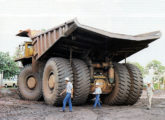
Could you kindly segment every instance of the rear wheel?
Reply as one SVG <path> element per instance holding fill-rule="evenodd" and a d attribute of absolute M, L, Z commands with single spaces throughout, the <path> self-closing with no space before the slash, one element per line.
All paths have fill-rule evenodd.
<path fill-rule="evenodd" d="M 42 94 L 42 86 L 41 82 L 42 82 L 40 77 L 38 73 L 33 73 L 32 70 L 32 66 L 30 65 L 26 65 L 22 71 L 21 72 L 18 79 L 18 91 L 21 98 L 27 100 L 37 100 L 41 98 Z"/>
<path fill-rule="evenodd" d="M 89 70 L 85 62 L 81 60 L 77 59 L 73 59 L 72 65 L 74 76 L 73 85 L 74 91 L 73 104 L 76 105 L 84 104 L 86 101 L 88 97 L 90 89 L 90 77 Z"/>
<path fill-rule="evenodd" d="M 108 96 L 104 96 L 103 98 L 103 102 L 106 104 L 113 105 L 122 105 L 126 104 L 126 100 L 127 101 L 130 89 L 130 77 L 127 69 L 124 65 L 116 63 L 115 65 L 114 63 L 115 75 L 115 85 L 112 91 Z"/>
<path fill-rule="evenodd" d="M 143 87 L 143 80 L 142 75 L 139 69 L 135 66 L 131 64 L 126 64 L 126 66 L 129 72 L 131 79 L 131 83 L 129 95 L 127 102 L 128 105 L 132 105 L 136 103 L 140 97 L 142 93 Z"/>
<path fill-rule="evenodd" d="M 45 66 L 44 70 L 42 86 L 43 88 L 43 93 L 44 99 L 47 104 L 54 105 L 61 105 L 64 97 L 66 96 L 64 95 L 60 96 L 60 93 L 64 90 L 66 85 L 65 82 L 65 77 L 69 77 L 72 82 L 73 78 L 73 74 L 71 66 L 69 62 L 69 60 L 62 58 L 53 58 L 49 59 Z"/>

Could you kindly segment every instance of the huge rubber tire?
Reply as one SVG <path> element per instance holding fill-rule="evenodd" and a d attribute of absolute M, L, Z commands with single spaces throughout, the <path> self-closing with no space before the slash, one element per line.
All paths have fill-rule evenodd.
<path fill-rule="evenodd" d="M 141 73 L 139 69 L 135 66 L 131 64 L 126 64 L 126 66 L 129 72 L 131 79 L 131 83 L 129 95 L 127 102 L 128 105 L 132 105 L 136 103 L 140 97 L 142 93 L 143 87 L 143 78 Z"/>
<path fill-rule="evenodd" d="M 69 77 L 72 83 L 73 79 L 73 73 L 72 68 L 69 62 L 69 60 L 62 58 L 50 58 L 46 64 L 46 65 L 44 69 L 43 79 L 42 83 L 42 88 L 44 99 L 47 104 L 59 106 L 60 105 L 62 105 L 62 102 L 65 96 L 65 95 L 60 96 L 60 93 L 64 90 L 66 86 L 65 81 L 65 77 Z M 54 87 L 52 88 L 49 87 L 49 82 L 50 76 L 53 76 L 54 82 L 53 82 Z"/>
<path fill-rule="evenodd" d="M 18 79 L 18 92 L 20 97 L 25 100 L 39 100 L 41 98 L 42 94 L 42 81 L 39 74 L 38 73 L 34 73 L 32 72 L 32 68 L 31 64 L 27 65 L 26 65 L 21 72 Z M 32 89 L 28 87 L 27 82 L 28 78 L 31 78 L 29 77 L 34 77 L 36 81 L 36 84 L 34 88 Z"/>
<path fill-rule="evenodd" d="M 129 73 L 126 67 L 127 66 L 125 66 L 121 64 L 116 63 L 114 64 L 115 74 L 115 85 L 112 91 L 109 95 L 105 96 L 104 96 L 102 101 L 106 104 L 111 105 L 125 105 L 128 98 L 129 93 L 130 89 L 130 78 Z"/>
<path fill-rule="evenodd" d="M 73 100 L 73 104 L 75 105 L 79 105 L 84 104 L 87 100 L 90 90 L 90 75 L 89 70 L 86 63 L 84 61 L 77 59 L 73 59 L 72 63 L 73 73 L 74 78 L 73 81 L 74 95 Z"/>

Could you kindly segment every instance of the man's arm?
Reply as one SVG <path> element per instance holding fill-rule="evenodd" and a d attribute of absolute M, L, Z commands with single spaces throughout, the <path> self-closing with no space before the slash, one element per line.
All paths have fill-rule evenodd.
<path fill-rule="evenodd" d="M 152 92 L 154 92 L 154 86 L 152 86 Z"/>
<path fill-rule="evenodd" d="M 71 94 L 71 98 L 73 98 L 73 89 L 72 87 Z"/>
<path fill-rule="evenodd" d="M 60 93 L 60 95 L 64 95 L 62 94 L 66 93 L 66 89 L 64 89 L 63 92 Z"/>

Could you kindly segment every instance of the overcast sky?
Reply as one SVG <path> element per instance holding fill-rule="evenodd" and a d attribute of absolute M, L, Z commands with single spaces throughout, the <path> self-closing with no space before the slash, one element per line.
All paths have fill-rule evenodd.
<path fill-rule="evenodd" d="M 74 18 L 78 18 L 79 22 L 83 24 L 102 29 L 108 31 L 118 33 L 134 35 L 159 30 L 163 33 L 162 38 L 150 44 L 149 47 L 135 54 L 128 58 L 128 61 L 132 61 L 141 63 L 142 65 L 146 65 L 150 60 L 156 59 L 160 61 L 165 65 L 165 36 L 164 38 L 165 30 L 165 0 L 0 0 L 0 51 L 8 52 L 13 55 L 16 47 L 26 39 L 20 38 L 15 36 L 19 30 L 28 29 L 28 28 L 33 29 L 48 29 L 53 27 L 66 21 Z"/>

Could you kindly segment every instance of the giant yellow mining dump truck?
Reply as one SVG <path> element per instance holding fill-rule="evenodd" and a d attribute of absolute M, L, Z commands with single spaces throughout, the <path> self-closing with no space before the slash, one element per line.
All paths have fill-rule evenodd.
<path fill-rule="evenodd" d="M 24 47 L 24 52 L 22 56 L 15 61 L 21 61 L 24 67 L 19 76 L 18 83 L 18 87 L 19 93 L 22 99 L 29 100 L 39 100 L 43 96 L 46 103 L 53 105 L 61 105 L 64 97 L 59 95 L 65 87 L 65 83 L 64 78 L 68 76 L 73 83 L 74 93 L 73 99 L 72 101 L 74 105 L 80 105 L 85 103 L 88 99 L 92 98 L 93 93 L 96 82 L 99 83 L 102 89 L 101 99 L 104 104 L 113 105 L 131 105 L 135 104 L 141 95 L 143 86 L 143 80 L 142 75 L 139 69 L 135 66 L 126 62 L 122 64 L 118 63 L 120 61 L 125 59 L 135 53 L 147 47 L 152 42 L 160 38 L 160 33 L 159 31 L 133 36 L 129 35 L 119 34 L 109 32 L 101 30 L 81 24 L 75 19 L 74 19 L 58 26 L 43 32 L 36 32 L 39 34 L 33 35 L 34 31 L 27 30 L 19 32 L 16 36 L 26 37 L 30 37 L 32 42 L 25 42 Z"/>

